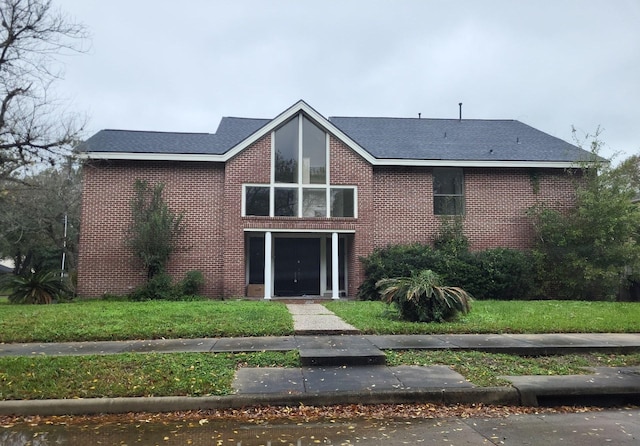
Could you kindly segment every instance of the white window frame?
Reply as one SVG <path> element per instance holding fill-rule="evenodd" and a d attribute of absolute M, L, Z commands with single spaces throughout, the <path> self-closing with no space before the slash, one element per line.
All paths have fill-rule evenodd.
<path fill-rule="evenodd" d="M 433 207 L 432 211 L 434 215 L 439 216 L 464 216 L 466 212 L 466 193 L 465 176 L 464 169 L 460 167 L 437 167 L 432 170 L 432 185 Z M 436 179 L 436 172 L 451 171 L 460 172 L 461 176 L 461 194 L 436 194 L 434 186 Z M 461 212 L 457 214 L 436 214 L 436 209 L 435 205 L 436 197 L 442 197 L 461 198 L 462 205 L 461 206 Z"/>
<path fill-rule="evenodd" d="M 303 116 L 308 119 L 315 125 L 319 125 L 303 113 L 299 113 L 294 119 L 298 119 L 298 183 L 275 183 L 275 132 L 279 129 L 274 129 L 271 133 L 271 145 L 270 184 L 258 183 L 246 183 L 242 185 L 242 204 L 241 215 L 244 217 L 251 216 L 246 214 L 246 196 L 247 188 L 252 187 L 269 187 L 269 218 L 275 217 L 275 189 L 280 188 L 297 189 L 298 198 L 297 203 L 297 215 L 289 218 L 312 219 L 332 218 L 331 213 L 331 189 L 348 189 L 353 190 L 354 198 L 354 217 L 336 217 L 339 218 L 357 218 L 358 214 L 358 201 L 357 186 L 343 185 L 332 185 L 330 179 L 330 136 L 328 132 L 324 131 L 325 135 L 326 177 L 326 182 L 321 184 L 315 183 L 303 184 L 303 173 L 302 162 L 303 148 L 302 144 L 303 138 L 302 130 L 303 124 Z M 303 194 L 305 189 L 325 190 L 326 212 L 326 217 L 303 217 Z"/>

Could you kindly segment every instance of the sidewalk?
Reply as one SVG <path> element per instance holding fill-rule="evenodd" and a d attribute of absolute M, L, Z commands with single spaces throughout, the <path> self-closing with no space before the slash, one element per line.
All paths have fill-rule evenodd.
<path fill-rule="evenodd" d="M 435 402 L 473 404 L 531 405 L 631 403 L 640 401 L 640 367 L 594 369 L 592 375 L 504 377 L 512 383 L 512 387 L 487 388 L 477 387 L 446 366 L 419 367 L 415 366 L 387 367 L 383 350 L 471 350 L 522 355 L 548 355 L 586 352 L 619 353 L 640 352 L 640 334 L 536 334 L 520 335 L 504 334 L 470 335 L 363 335 L 322 306 L 314 304 L 288 305 L 294 319 L 295 336 L 244 338 L 215 338 L 28 344 L 0 344 L 0 356 L 79 355 L 129 353 L 290 351 L 299 350 L 302 367 L 293 369 L 279 368 L 243 368 L 237 371 L 233 385 L 236 394 L 222 397 L 113 398 L 78 400 L 0 401 L 0 414 L 73 414 L 103 412 L 198 410 L 266 404 L 277 405 L 317 405 L 359 403 L 365 404 Z"/>

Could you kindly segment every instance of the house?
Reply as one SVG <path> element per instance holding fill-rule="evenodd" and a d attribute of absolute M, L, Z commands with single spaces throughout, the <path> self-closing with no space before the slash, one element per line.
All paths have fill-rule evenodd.
<path fill-rule="evenodd" d="M 525 210 L 540 201 L 560 209 L 574 204 L 571 170 L 579 172 L 576 163 L 589 159 L 586 151 L 515 120 L 437 119 L 342 117 L 326 118 L 301 100 L 272 119 L 223 118 L 215 134 L 104 130 L 91 137 L 79 149 L 85 160 L 78 273 L 78 294 L 89 297 L 109 293 L 126 293 L 145 281 L 145 273 L 125 246 L 124 237 L 131 218 L 130 204 L 136 179 L 165 184 L 165 199 L 175 212 L 183 212 L 186 229 L 180 244 L 186 248 L 174 254 L 167 269 L 175 278 L 194 268 L 203 272 L 206 282 L 203 293 L 212 297 L 257 296 L 267 298 L 278 296 L 354 296 L 364 276 L 359 258 L 389 244 L 432 241 L 445 216 L 460 216 L 473 250 L 495 247 L 527 248 L 532 245 L 533 231 Z"/>

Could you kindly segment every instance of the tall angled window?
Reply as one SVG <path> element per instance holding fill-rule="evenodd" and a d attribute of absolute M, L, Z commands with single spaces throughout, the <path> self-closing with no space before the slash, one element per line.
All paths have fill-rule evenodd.
<path fill-rule="evenodd" d="M 297 119 L 293 119 L 287 123 L 275 132 L 274 151 L 275 160 L 274 163 L 274 175 L 275 183 L 298 183 L 299 148 L 299 127 Z"/>
<path fill-rule="evenodd" d="M 326 135 L 324 131 L 318 127 L 305 117 L 303 117 L 302 130 L 303 137 L 302 140 L 302 184 L 326 184 L 327 179 L 326 170 Z"/>
<path fill-rule="evenodd" d="M 464 215 L 464 183 L 463 170 L 460 168 L 433 168 L 433 193 L 434 215 Z"/>

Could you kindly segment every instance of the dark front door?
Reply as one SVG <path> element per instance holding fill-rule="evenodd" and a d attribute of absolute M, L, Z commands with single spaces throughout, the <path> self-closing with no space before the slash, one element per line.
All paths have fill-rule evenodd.
<path fill-rule="evenodd" d="M 279 296 L 320 295 L 320 238 L 274 238 L 274 295 Z"/>

